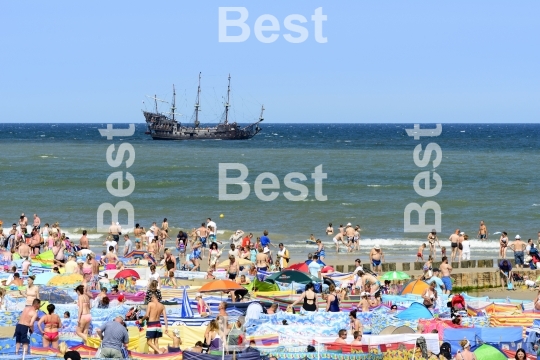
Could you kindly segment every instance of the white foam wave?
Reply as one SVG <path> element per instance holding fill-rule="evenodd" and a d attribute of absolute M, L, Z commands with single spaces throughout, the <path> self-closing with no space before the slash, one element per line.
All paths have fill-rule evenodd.
<path fill-rule="evenodd" d="M 398 247 L 403 248 L 412 248 L 417 249 L 424 241 L 427 245 L 427 240 L 419 240 L 396 238 L 361 238 L 360 241 L 361 246 L 371 246 L 378 245 L 385 249 L 394 248 Z M 475 250 L 488 250 L 498 249 L 499 245 L 497 241 L 491 241 L 469 240 L 471 247 L 471 252 Z M 314 245 L 305 244 L 305 240 L 300 240 L 288 244 L 289 247 L 311 247 Z M 331 239 L 322 239 L 324 246 L 333 246 L 334 244 Z M 441 246 L 445 246 L 447 250 L 450 249 L 450 241 L 444 240 L 440 242 Z"/>
<path fill-rule="evenodd" d="M 351 203 L 341 203 L 341 205 L 348 206 L 354 205 Z"/>

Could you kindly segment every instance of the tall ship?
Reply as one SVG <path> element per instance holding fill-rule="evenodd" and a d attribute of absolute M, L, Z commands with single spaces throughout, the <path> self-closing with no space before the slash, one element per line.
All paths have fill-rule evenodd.
<path fill-rule="evenodd" d="M 143 111 L 147 126 L 146 134 L 150 135 L 154 140 L 210 140 L 214 139 L 231 140 L 241 140 L 250 139 L 261 131 L 259 125 L 263 120 L 264 106 L 261 106 L 261 111 L 258 120 L 248 125 L 243 127 L 235 122 L 229 122 L 230 96 L 230 74 L 228 78 L 227 98 L 224 107 L 224 112 L 218 125 L 211 127 L 202 127 L 199 120 L 200 104 L 201 82 L 201 73 L 199 73 L 199 77 L 195 108 L 193 115 L 193 121 L 187 124 L 183 124 L 176 120 L 176 100 L 176 92 L 173 84 L 173 98 L 170 112 L 164 113 L 158 111 L 158 101 L 165 102 L 154 96 L 155 108 L 153 112 Z"/>

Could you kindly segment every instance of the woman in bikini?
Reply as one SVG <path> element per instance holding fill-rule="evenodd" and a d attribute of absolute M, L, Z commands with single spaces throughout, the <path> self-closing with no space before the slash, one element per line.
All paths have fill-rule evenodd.
<path fill-rule="evenodd" d="M 33 275 L 32 275 L 28 277 L 27 284 L 27 288 L 24 294 L 22 295 L 26 296 L 26 306 L 31 306 L 34 300 L 35 299 L 39 299 L 39 290 L 38 286 L 34 285 L 35 276 Z"/>
<path fill-rule="evenodd" d="M 369 288 L 370 290 L 370 294 L 374 296 L 376 296 L 378 291 L 380 291 L 380 287 L 381 285 L 379 280 L 372 275 L 366 273 L 359 270 L 359 273 L 362 273 L 361 278 L 365 289 Z"/>
<path fill-rule="evenodd" d="M 477 359 L 475 353 L 470 351 L 471 346 L 470 342 L 466 339 L 462 340 L 459 343 L 462 348 L 462 350 L 458 351 L 458 352 L 455 357 L 455 359 L 460 360 L 475 360 Z"/>
<path fill-rule="evenodd" d="M 43 342 L 43 347 L 47 349 L 50 345 L 54 349 L 58 349 L 59 341 L 59 329 L 63 326 L 60 317 L 56 314 L 54 314 L 55 306 L 56 305 L 50 304 L 46 307 L 49 314 L 42 317 L 38 323 L 38 328 L 43 334 L 42 338 Z M 43 330 L 42 326 L 43 322 L 45 324 L 45 328 Z"/>
<path fill-rule="evenodd" d="M 114 252 L 114 248 L 113 246 L 109 246 L 109 252 L 106 254 L 105 259 L 106 266 L 105 269 L 108 270 L 116 270 L 116 264 L 118 260 L 118 258 L 116 254 Z"/>
<path fill-rule="evenodd" d="M 297 300 L 287 307 L 289 309 L 293 309 L 293 307 L 301 301 L 303 300 L 302 309 L 307 312 L 314 312 L 318 311 L 317 295 L 314 291 L 314 284 L 310 282 L 306 285 L 305 290 L 301 296 Z"/>
<path fill-rule="evenodd" d="M 83 339 L 84 344 L 87 340 L 89 327 L 92 319 L 90 312 L 90 301 L 89 297 L 85 293 L 84 285 L 80 285 L 75 288 L 75 290 L 78 295 L 78 299 L 77 303 L 78 307 L 78 324 L 76 330 L 76 334 Z"/>
<path fill-rule="evenodd" d="M 422 296 L 423 300 L 423 303 L 428 309 L 433 308 L 437 299 L 437 291 L 435 290 L 436 284 L 434 280 L 430 285 L 424 292 Z"/>
<path fill-rule="evenodd" d="M 350 333 L 352 334 L 357 331 L 363 333 L 363 326 L 360 320 L 358 319 L 357 318 L 357 310 L 354 310 L 349 313 L 350 327 Z"/>
<path fill-rule="evenodd" d="M 508 245 L 508 239 L 507 232 L 503 232 L 501 235 L 499 242 L 500 242 L 500 248 L 499 257 L 503 259 L 507 258 L 506 257 L 506 253 Z"/>
<path fill-rule="evenodd" d="M 438 239 L 437 234 L 435 230 L 432 231 L 432 232 L 428 234 L 427 238 L 429 246 L 429 255 L 435 258 L 436 254 L 435 244 L 437 244 L 439 247 L 440 249 L 440 244 Z"/>

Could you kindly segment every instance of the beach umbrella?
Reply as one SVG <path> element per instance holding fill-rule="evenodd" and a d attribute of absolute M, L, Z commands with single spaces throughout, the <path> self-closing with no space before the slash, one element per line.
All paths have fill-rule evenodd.
<path fill-rule="evenodd" d="M 137 279 L 140 279 L 140 276 L 137 271 L 136 271 L 132 269 L 125 269 L 123 270 L 122 270 L 115 275 L 114 279 L 122 279 L 129 278 L 133 277 Z"/>
<path fill-rule="evenodd" d="M 422 295 L 429 286 L 427 283 L 421 280 L 414 280 L 409 282 L 404 286 L 404 287 L 399 295 L 412 294 Z"/>
<path fill-rule="evenodd" d="M 183 291 L 182 306 L 180 316 L 183 318 L 190 318 L 194 317 L 194 314 L 192 309 L 190 305 L 189 298 L 187 293 L 187 289 L 184 287 Z"/>
<path fill-rule="evenodd" d="M 64 274 L 58 275 L 57 273 L 57 275 L 50 279 L 48 283 L 46 284 L 49 286 L 58 286 L 62 287 L 69 286 L 74 286 L 79 285 L 81 284 L 83 280 L 83 276 L 79 274 Z"/>
<path fill-rule="evenodd" d="M 34 284 L 37 285 L 44 285 L 48 284 L 49 281 L 58 274 L 55 273 L 51 271 L 49 272 L 43 272 L 45 273 L 36 274 L 36 279 L 35 277 Z"/>
<path fill-rule="evenodd" d="M 238 258 L 237 257 L 235 261 L 241 266 L 245 266 L 250 265 L 252 264 L 250 260 Z M 228 259 L 224 261 L 217 265 L 217 268 L 225 268 L 229 266 L 230 264 L 230 260 Z"/>
<path fill-rule="evenodd" d="M 296 270 L 285 270 L 280 272 L 272 274 L 265 279 L 265 281 L 272 282 L 292 283 L 293 282 L 297 283 L 306 284 L 310 282 L 321 282 L 320 279 L 308 273 L 301 272 Z"/>
<path fill-rule="evenodd" d="M 477 348 L 473 351 L 477 359 L 478 360 L 507 360 L 508 358 L 505 354 L 495 347 L 491 345 L 487 344 L 482 344 Z"/>
<path fill-rule="evenodd" d="M 245 289 L 240 285 L 233 281 L 229 280 L 214 280 L 203 285 L 203 286 L 197 291 L 202 292 L 228 291 L 243 290 Z"/>
<path fill-rule="evenodd" d="M 40 300 L 55 304 L 69 304 L 74 303 L 75 300 L 65 291 L 61 289 L 55 287 L 45 286 L 39 288 L 39 296 Z"/>
<path fill-rule="evenodd" d="M 138 258 L 142 259 L 144 257 L 145 251 L 139 250 L 133 250 L 133 251 L 126 255 L 125 258 Z"/>
<path fill-rule="evenodd" d="M 390 271 L 392 272 L 387 272 L 383 274 L 380 278 L 382 280 L 403 280 L 410 279 L 410 276 L 404 272 L 398 271 Z"/>
<path fill-rule="evenodd" d="M 286 268 L 285 270 L 295 270 L 308 273 L 309 271 L 308 263 L 307 265 L 304 261 L 303 263 L 300 263 L 294 264 Z"/>

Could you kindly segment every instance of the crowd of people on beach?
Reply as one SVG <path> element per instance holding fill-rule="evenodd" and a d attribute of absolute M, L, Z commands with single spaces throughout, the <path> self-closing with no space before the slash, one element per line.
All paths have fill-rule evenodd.
<path fill-rule="evenodd" d="M 0 220 L 0 244 L 4 250 L 4 260 L 10 261 L 17 258 L 22 260 L 21 273 L 27 279 L 26 290 L 19 293 L 26 298 L 26 305 L 15 331 L 17 351 L 28 346 L 28 333 L 36 322 L 43 335 L 43 346 L 57 348 L 62 321 L 55 311 L 54 303 L 47 306 L 48 314 L 38 319 L 36 311 L 40 308 L 39 287 L 33 284 L 35 276 L 30 273 L 31 259 L 44 251 L 52 251 L 54 258 L 53 273 L 80 274 L 83 280 L 76 288 L 78 313 L 76 334 L 86 342 L 92 320 L 91 308 L 111 308 L 126 303 L 126 297 L 119 292 L 117 285 L 111 286 L 106 272 L 99 270 L 122 270 L 131 265 L 148 266 L 150 271 L 145 299 L 146 311 L 145 317 L 120 316 L 102 326 L 96 333 L 103 339 L 101 356 L 116 357 L 124 351 L 128 340 L 124 321 L 135 319 L 147 328 L 147 344 L 151 353 L 180 352 L 181 339 L 178 331 L 168 332 L 166 313 L 160 290 L 161 286 L 177 287 L 174 271 L 201 271 L 201 265 L 207 265 L 205 279 L 216 279 L 215 273 L 220 267 L 226 271 L 226 278 L 245 286 L 260 272 L 271 272 L 285 269 L 290 265 L 291 255 L 285 244 L 281 243 L 276 247 L 270 239 L 268 230 L 264 230 L 259 238 L 238 229 L 227 241 L 218 240 L 217 224 L 209 218 L 197 228 L 187 232 L 180 229 L 175 239 L 171 238 L 169 222 L 165 217 L 159 227 L 155 221 L 148 229 L 136 224 L 131 238 L 117 221 L 112 223 L 103 245 L 105 249 L 98 255 L 96 249 L 91 249 L 87 231 L 83 230 L 77 243 L 65 235 L 58 222 L 43 225 L 38 215 L 34 214 L 31 226 L 24 212 L 10 230 L 4 230 Z M 394 294 L 398 292 L 395 283 L 380 280 L 384 253 L 378 244 L 369 251 L 370 268 L 363 268 L 360 258 L 356 259 L 354 275 L 351 281 L 338 288 L 331 284 L 326 292 L 316 291 L 314 283 L 308 284 L 302 294 L 288 307 L 292 312 L 299 303 L 303 312 L 319 311 L 318 296 L 325 300 L 325 311 L 340 312 L 340 303 L 350 294 L 360 295 L 356 310 L 350 313 L 353 344 L 361 342 L 363 326 L 356 316 L 357 312 L 366 312 L 381 304 L 383 294 Z M 424 261 L 423 252 L 429 250 L 428 260 L 424 264 L 422 277 L 429 285 L 422 295 L 423 304 L 429 309 L 440 307 L 442 294 L 452 294 L 452 262 L 470 260 L 470 244 L 468 235 L 457 229 L 449 238 L 451 253 L 447 255 L 434 230 L 427 236 L 427 244 L 421 244 L 416 255 L 416 261 Z M 515 267 L 521 270 L 526 262 L 532 268 L 540 258 L 532 238 L 525 244 L 517 234 L 513 243 L 509 243 L 507 232 L 502 232 L 500 239 L 500 256 L 503 260 L 499 266 L 502 285 L 512 282 L 512 265 L 505 260 L 507 248 L 514 251 Z M 348 253 L 360 251 L 360 225 L 342 224 L 335 232 L 331 222 L 324 232 L 331 237 L 338 253 L 342 245 Z M 220 304 L 218 317 L 210 323 L 205 334 L 205 343 L 215 350 L 219 348 L 221 339 L 242 326 L 242 320 L 237 324 L 227 324 L 226 303 Z M 323 279 L 326 252 L 323 241 L 311 237 L 317 247 L 305 262 L 312 277 Z M 2 284 L 6 286 L 24 286 L 24 281 L 14 265 L 6 270 L 13 274 Z M 197 308 L 201 316 L 211 315 L 210 308 L 197 293 Z M 173 345 L 165 349 L 159 347 L 158 340 L 164 334 L 172 338 Z M 482 220 L 477 236 L 480 241 L 489 241 L 487 228 Z M 250 301 L 250 294 L 241 295 L 229 291 L 230 301 Z M 442 262 L 437 269 L 433 267 L 439 247 Z M 161 278 L 158 271 L 159 266 L 165 270 L 165 278 Z M 457 295 L 456 309 L 464 306 Z M 218 262 L 226 250 L 226 262 Z M 195 344 L 194 351 L 202 349 L 202 344 Z M 269 313 L 277 311 L 277 306 L 267 309 Z M 540 295 L 535 303 L 540 311 Z M 341 331 L 336 343 L 343 341 Z M 102 337 L 105 332 L 114 336 Z M 166 323 L 162 331 L 161 319 Z M 398 307 L 392 306 L 391 311 L 396 311 Z M 142 256 L 133 257 L 134 252 Z"/>

